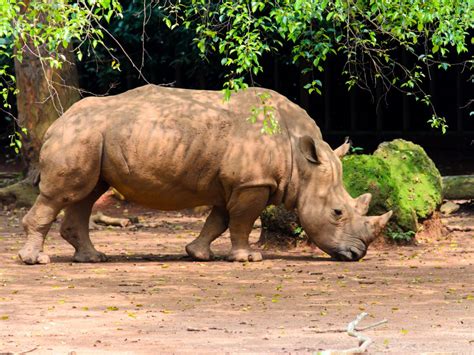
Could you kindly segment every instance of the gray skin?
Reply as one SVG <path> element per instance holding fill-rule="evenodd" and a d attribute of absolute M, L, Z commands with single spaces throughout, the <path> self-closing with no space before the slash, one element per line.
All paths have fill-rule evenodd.
<path fill-rule="evenodd" d="M 224 102 L 221 92 L 177 89 L 148 85 L 115 96 L 83 99 L 74 105 L 48 129 L 40 155 L 40 194 L 34 205 L 22 221 L 28 240 L 18 255 L 26 264 L 49 263 L 49 258 L 43 251 L 44 238 L 60 210 L 65 209 L 65 216 L 60 229 L 60 235 L 75 248 L 74 260 L 80 262 L 106 261 L 106 256 L 95 249 L 89 237 L 88 221 L 94 202 L 111 186 L 124 195 L 126 199 L 148 207 L 163 210 L 176 210 L 203 205 L 214 206 L 200 234 L 185 250 L 193 258 L 207 260 L 213 257 L 209 245 L 229 227 L 232 245 L 228 259 L 234 261 L 260 261 L 263 255 L 249 247 L 248 237 L 254 222 L 268 204 L 284 204 L 287 209 L 296 208 L 303 227 L 308 235 L 321 249 L 340 260 L 357 260 L 364 256 L 368 246 L 388 221 L 392 212 L 378 217 L 365 217 L 370 199 L 370 193 L 353 200 L 342 185 L 342 166 L 339 158 L 350 148 L 347 142 L 334 151 L 322 139 L 320 130 L 305 111 L 278 93 L 269 90 L 253 88 L 233 95 L 230 101 Z M 259 123 L 253 124 L 247 120 L 253 107 L 261 107 L 259 95 L 262 91 L 271 95 L 266 104 L 272 106 L 282 132 L 272 135 L 260 134 Z"/>

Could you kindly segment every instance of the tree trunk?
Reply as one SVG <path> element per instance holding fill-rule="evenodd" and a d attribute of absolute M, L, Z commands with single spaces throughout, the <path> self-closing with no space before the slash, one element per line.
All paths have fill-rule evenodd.
<path fill-rule="evenodd" d="M 443 177 L 443 195 L 445 199 L 474 199 L 474 175 L 460 175 L 458 176 L 447 176 Z"/>
<path fill-rule="evenodd" d="M 19 92 L 17 96 L 18 120 L 19 127 L 27 129 L 27 133 L 22 135 L 22 155 L 24 163 L 24 180 L 0 190 L 0 201 L 9 204 L 15 203 L 22 206 L 27 206 L 33 203 L 37 194 L 37 189 L 34 185 L 38 178 L 39 170 L 38 164 L 39 158 L 39 153 L 44 135 L 51 124 L 75 102 L 81 98 L 78 89 L 78 76 L 73 54 L 70 50 L 63 49 L 62 54 L 67 58 L 60 69 L 54 69 L 37 57 L 46 55 L 41 48 L 35 48 L 31 41 L 23 46 L 22 62 L 15 59 L 15 71 L 17 88 Z M 27 1 L 23 10 L 29 5 Z"/>
<path fill-rule="evenodd" d="M 45 63 L 41 63 L 36 54 L 27 49 L 23 53 L 22 63 L 15 59 L 15 69 L 17 85 L 19 92 L 17 96 L 18 122 L 21 127 L 27 129 L 27 133 L 23 138 L 22 152 L 26 170 L 25 178 L 31 182 L 37 177 L 39 152 L 44 135 L 51 124 L 73 104 L 80 99 L 78 89 L 78 79 L 77 70 L 74 64 L 74 59 L 70 51 L 64 50 L 63 53 L 67 60 L 60 69 L 54 69 Z"/>

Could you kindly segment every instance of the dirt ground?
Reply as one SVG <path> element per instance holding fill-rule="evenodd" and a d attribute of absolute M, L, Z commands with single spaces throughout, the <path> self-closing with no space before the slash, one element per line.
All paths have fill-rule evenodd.
<path fill-rule="evenodd" d="M 16 255 L 25 240 L 18 222 L 25 211 L 0 212 L 0 353 L 115 353 L 310 353 L 328 349 L 343 349 L 357 346 L 357 341 L 345 333 L 332 331 L 344 328 L 361 312 L 370 313 L 360 326 L 386 319 L 387 323 L 362 333 L 373 339 L 370 352 L 425 353 L 474 353 L 474 231 L 451 231 L 447 236 L 431 231 L 421 235 L 417 246 L 389 246 L 379 242 L 360 263 L 335 262 L 321 252 L 309 248 L 287 251 L 264 251 L 265 261 L 258 263 L 229 263 L 222 259 L 230 245 L 227 233 L 213 245 L 219 260 L 211 262 L 194 262 L 185 257 L 184 246 L 196 236 L 205 217 L 182 213 L 156 213 L 113 202 L 106 207 L 108 214 L 138 215 L 142 228 L 105 228 L 91 232 L 96 248 L 109 254 L 110 262 L 95 264 L 72 264 L 73 248 L 59 237 L 57 222 L 47 238 L 46 252 L 51 255 L 52 264 L 28 266 L 20 264 Z M 467 204 L 461 211 L 442 221 L 453 229 L 474 226 L 474 208 Z M 258 240 L 259 229 L 254 228 L 252 241 Z"/>

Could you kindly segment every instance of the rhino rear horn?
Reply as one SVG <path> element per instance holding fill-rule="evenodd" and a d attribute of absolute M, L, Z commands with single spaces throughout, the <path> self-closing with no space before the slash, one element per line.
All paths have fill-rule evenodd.
<path fill-rule="evenodd" d="M 350 137 L 346 137 L 345 140 L 345 142 L 340 146 L 334 150 L 335 153 L 340 159 L 345 156 L 348 152 L 350 148 L 352 143 L 349 138 Z"/>
<path fill-rule="evenodd" d="M 359 196 L 359 197 L 355 199 L 355 208 L 357 212 L 361 215 L 366 215 L 368 211 L 369 207 L 372 197 L 371 193 L 366 193 Z"/>

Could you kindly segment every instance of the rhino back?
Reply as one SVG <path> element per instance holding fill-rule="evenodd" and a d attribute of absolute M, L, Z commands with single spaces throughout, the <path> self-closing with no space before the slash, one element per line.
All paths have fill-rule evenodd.
<path fill-rule="evenodd" d="M 74 130 L 80 132 L 101 133 L 103 137 L 103 151 L 101 163 L 101 177 L 121 192 L 130 200 L 161 209 L 175 209 L 205 204 L 224 205 L 235 188 L 267 185 L 275 192 L 282 192 L 289 170 L 289 141 L 286 132 L 271 136 L 260 134 L 258 127 L 247 121 L 253 106 L 258 105 L 258 99 L 252 91 L 236 95 L 228 102 L 223 102 L 221 92 L 163 88 L 149 85 L 115 96 L 82 100 L 71 108 L 60 120 L 63 131 Z M 68 146 L 68 150 L 79 150 L 76 154 L 80 154 L 81 147 Z"/>

